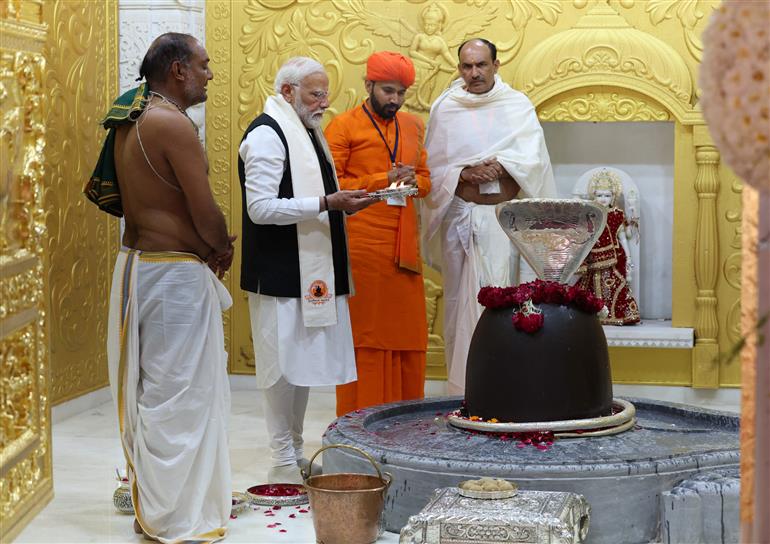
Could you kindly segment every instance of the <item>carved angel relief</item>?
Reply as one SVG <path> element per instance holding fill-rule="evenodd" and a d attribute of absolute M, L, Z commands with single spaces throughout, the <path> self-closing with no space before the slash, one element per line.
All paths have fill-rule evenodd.
<path fill-rule="evenodd" d="M 414 60 L 417 78 L 407 95 L 406 107 L 412 111 L 427 112 L 431 104 L 456 76 L 456 48 L 467 39 L 488 33 L 494 21 L 508 21 L 514 30 L 505 30 L 508 41 L 497 41 L 498 56 L 503 64 L 514 57 L 521 47 L 526 26 L 534 18 L 555 26 L 562 9 L 559 0 L 511 0 L 491 2 L 487 0 L 453 0 L 457 4 L 465 4 L 471 8 L 463 11 L 463 15 L 452 18 L 444 4 L 435 1 L 425 4 L 416 14 L 408 8 L 398 10 L 395 16 L 378 2 L 376 11 L 366 0 L 333 0 L 326 2 L 307 0 L 249 0 L 243 10 L 249 21 L 241 26 L 238 43 L 245 55 L 246 62 L 239 77 L 239 123 L 243 129 L 255 112 L 261 108 L 264 98 L 273 94 L 272 78 L 281 64 L 290 57 L 300 55 L 317 58 L 324 64 L 329 75 L 332 107 L 328 109 L 331 115 L 352 107 L 359 101 L 362 90 L 355 88 L 342 89 L 342 66 L 363 65 L 370 54 L 376 50 L 389 48 L 401 50 Z M 340 101 L 338 96 L 342 91 L 345 100 Z"/>
<path fill-rule="evenodd" d="M 496 9 L 486 11 L 479 9 L 450 21 L 447 10 L 437 2 L 430 3 L 420 11 L 417 29 L 404 18 L 396 18 L 384 16 L 366 8 L 361 0 L 347 2 L 342 15 L 348 20 L 351 27 L 359 26 L 376 36 L 388 38 L 393 44 L 403 49 L 407 49 L 416 69 L 416 81 L 407 94 L 406 107 L 416 111 L 429 111 L 432 102 L 448 85 L 456 75 L 456 58 L 451 52 L 467 39 L 477 35 L 488 26 L 495 17 Z"/>

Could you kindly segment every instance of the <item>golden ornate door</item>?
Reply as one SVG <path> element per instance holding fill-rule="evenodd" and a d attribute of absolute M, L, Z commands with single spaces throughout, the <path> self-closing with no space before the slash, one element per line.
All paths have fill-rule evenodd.
<path fill-rule="evenodd" d="M 43 24 L 42 1 L 4 2 L 0 7 L 0 190 L 0 404 L 0 541 L 10 541 L 53 496 L 49 391 L 49 369 L 46 336 L 46 323 L 43 260 L 44 233 L 43 188 L 45 133 L 44 62 L 43 51 L 47 30 Z"/>

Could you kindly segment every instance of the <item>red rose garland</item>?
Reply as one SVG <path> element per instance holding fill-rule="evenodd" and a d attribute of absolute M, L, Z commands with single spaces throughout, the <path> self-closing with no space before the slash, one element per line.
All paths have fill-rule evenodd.
<path fill-rule="evenodd" d="M 519 306 L 514 312 L 512 318 L 513 325 L 518 329 L 531 334 L 542 328 L 544 321 L 542 312 L 535 304 L 547 303 L 571 306 L 588 313 L 599 314 L 607 311 L 602 299 L 598 298 L 591 292 L 581 288 L 576 285 L 571 287 L 557 282 L 538 280 L 513 287 L 482 287 L 478 294 L 478 302 L 485 307 L 496 309 Z"/>

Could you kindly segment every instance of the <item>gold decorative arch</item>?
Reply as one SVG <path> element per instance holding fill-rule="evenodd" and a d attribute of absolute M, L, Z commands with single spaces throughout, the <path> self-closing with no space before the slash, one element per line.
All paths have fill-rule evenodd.
<path fill-rule="evenodd" d="M 243 2 L 207 0 L 207 43 L 215 74 L 207 110 L 207 131 L 215 191 L 236 232 L 240 231 L 240 191 L 234 166 L 242 132 L 272 91 L 273 76 L 282 62 L 294 55 L 309 55 L 324 63 L 330 76 L 331 105 L 326 119 L 362 101 L 364 62 L 372 50 L 397 50 L 414 58 L 418 78 L 407 97 L 406 108 L 426 117 L 430 104 L 456 75 L 456 46 L 469 37 L 484 36 L 497 44 L 501 63 L 500 76 L 530 97 L 543 121 L 671 121 L 675 135 L 675 232 L 673 254 L 673 326 L 695 327 L 696 341 L 693 350 L 612 348 L 613 377 L 619 382 L 715 387 L 740 384 L 739 365 L 722 361 L 718 355 L 729 350 L 739 329 L 739 287 L 741 184 L 722 164 L 697 107 L 697 75 L 702 47 L 699 36 L 718 1 L 624 0 L 380 0 L 250 0 Z M 246 301 L 238 289 L 238 261 L 227 281 L 237 300 L 228 325 L 232 372 L 250 372 L 253 365 Z M 428 376 L 438 377 L 443 371 L 442 306 L 440 274 L 429 270 L 426 275 L 426 304 L 431 325 Z"/>
<path fill-rule="evenodd" d="M 661 39 L 633 27 L 620 14 L 607 4 L 598 4 L 584 15 L 573 28 L 554 34 L 527 52 L 520 61 L 513 86 L 525 92 L 537 107 L 556 96 L 578 88 L 590 89 L 609 85 L 621 90 L 627 89 L 638 95 L 642 95 L 669 111 L 680 123 L 691 124 L 700 120 L 699 114 L 693 110 L 692 102 L 694 87 L 686 62 L 674 48 Z"/>

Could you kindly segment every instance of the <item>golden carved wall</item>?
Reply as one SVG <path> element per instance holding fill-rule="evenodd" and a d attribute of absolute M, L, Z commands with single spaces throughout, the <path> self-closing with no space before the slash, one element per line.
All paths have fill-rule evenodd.
<path fill-rule="evenodd" d="M 43 247 L 45 236 L 45 215 L 42 196 L 45 180 L 43 152 L 46 139 L 44 73 L 47 65 L 43 55 L 46 33 L 42 17 L 42 2 L 0 3 L 0 168 L 0 521 L 0 540 L 9 541 L 53 496 L 49 383 L 49 354 L 46 349 L 48 317 L 46 313 Z"/>
<path fill-rule="evenodd" d="M 118 91 L 117 0 L 58 0 L 44 2 L 44 18 L 50 29 L 46 48 L 47 68 L 45 76 L 47 93 L 50 98 L 47 122 L 48 132 L 46 151 L 47 177 L 43 195 L 48 235 L 45 240 L 46 274 L 50 296 L 50 349 L 52 382 L 51 393 L 53 405 L 105 386 L 108 382 L 105 346 L 108 302 L 112 268 L 118 244 L 118 221 L 99 210 L 82 196 L 82 187 L 92 170 L 106 133 L 97 123 Z"/>
<path fill-rule="evenodd" d="M 207 45 L 215 74 L 207 110 L 207 145 L 212 164 L 212 183 L 235 232 L 240 232 L 240 190 L 235 169 L 238 144 L 245 128 L 272 92 L 273 77 L 281 63 L 295 54 L 313 56 L 324 64 L 330 77 L 331 106 L 325 120 L 364 99 L 363 77 L 367 55 L 378 49 L 398 50 L 414 59 L 418 78 L 407 95 L 406 108 L 425 117 L 432 102 L 455 76 L 456 46 L 468 37 L 485 36 L 498 45 L 502 79 L 528 94 L 543 121 L 670 121 L 675 130 L 673 286 L 673 326 L 696 328 L 696 344 L 693 350 L 616 348 L 611 351 L 614 379 L 619 382 L 691 385 L 702 387 L 740 384 L 739 365 L 719 361 L 718 353 L 727 351 L 739 335 L 740 244 L 741 186 L 733 174 L 721 165 L 697 106 L 697 73 L 702 51 L 700 34 L 718 1 L 624 0 L 377 0 L 249 0 L 241 2 L 206 0 Z M 237 298 L 227 332 L 231 348 L 231 371 L 248 372 L 253 365 L 246 300 L 238 288 L 238 261 L 228 283 Z M 441 321 L 433 318 L 429 350 L 429 376 L 440 374 L 442 348 Z M 430 271 L 426 276 L 426 302 L 430 316 L 440 316 L 441 295 L 440 276 Z"/>
<path fill-rule="evenodd" d="M 81 190 L 99 151 L 104 134 L 96 122 L 117 89 L 117 0 L 3 0 L 0 4 L 0 149 L 2 156 L 0 175 L 0 362 L 2 369 L 0 384 L 0 419 L 0 539 L 9 541 L 52 497 L 50 406 L 107 385 L 105 338 L 110 271 L 117 241 L 117 223 L 84 201 Z"/>

